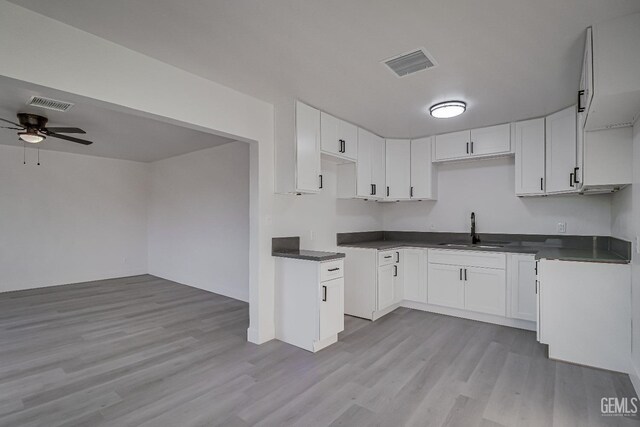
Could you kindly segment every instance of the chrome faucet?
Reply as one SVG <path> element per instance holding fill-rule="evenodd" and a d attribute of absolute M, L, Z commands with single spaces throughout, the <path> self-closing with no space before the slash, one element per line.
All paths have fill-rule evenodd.
<path fill-rule="evenodd" d="M 475 214 L 473 211 L 471 214 L 471 230 L 472 244 L 475 244 L 480 243 L 480 239 L 476 232 L 476 227 Z"/>

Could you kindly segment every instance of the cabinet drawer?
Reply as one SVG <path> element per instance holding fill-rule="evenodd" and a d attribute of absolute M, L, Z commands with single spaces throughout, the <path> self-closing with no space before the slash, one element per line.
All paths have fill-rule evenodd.
<path fill-rule="evenodd" d="M 457 265 L 478 267 L 502 269 L 506 269 L 506 258 L 505 254 L 499 253 L 483 252 L 465 251 L 447 250 L 431 249 L 429 252 L 429 264 L 440 264 Z"/>
<path fill-rule="evenodd" d="M 329 261 L 321 263 L 320 281 L 322 282 L 335 279 L 340 278 L 344 276 L 344 262 L 341 258 L 340 260 Z"/>
<path fill-rule="evenodd" d="M 399 251 L 397 250 L 391 250 L 387 251 L 379 251 L 378 256 L 378 266 L 382 266 L 395 263 L 395 262 L 399 261 Z"/>

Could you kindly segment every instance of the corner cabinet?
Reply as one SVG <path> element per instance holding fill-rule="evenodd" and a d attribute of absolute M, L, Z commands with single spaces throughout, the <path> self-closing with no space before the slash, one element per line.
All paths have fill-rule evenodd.
<path fill-rule="evenodd" d="M 321 112 L 321 149 L 322 153 L 328 154 L 334 157 L 352 160 L 356 160 L 357 156 L 358 142 L 358 128 L 354 125 L 332 116 L 324 112 Z"/>
<path fill-rule="evenodd" d="M 348 163 L 338 164 L 337 169 L 338 178 L 337 197 L 347 199 L 358 198 L 363 199 L 380 200 L 384 198 L 386 193 L 385 186 L 385 143 L 384 139 L 364 129 L 358 128 L 357 133 L 358 144 L 357 145 L 357 159 L 355 163 Z"/>
<path fill-rule="evenodd" d="M 433 161 L 438 162 L 470 159 L 475 158 L 496 157 L 508 155 L 512 154 L 510 124 L 499 125 L 457 132 L 435 136 L 435 144 Z"/>
<path fill-rule="evenodd" d="M 416 200 L 437 200 L 437 178 L 432 161 L 433 137 L 411 140 L 410 161 L 410 180 L 411 184 L 410 191 L 410 198 Z"/>
<path fill-rule="evenodd" d="M 536 195 L 545 195 L 545 118 L 540 118 L 515 123 L 513 127 L 513 139 L 515 147 L 515 191 L 517 196 Z"/>
<path fill-rule="evenodd" d="M 316 352 L 336 342 L 338 338 L 338 333 L 344 330 L 344 263 L 342 259 L 321 262 L 288 258 L 276 258 L 275 268 L 276 285 L 275 314 L 276 338 L 309 351 Z"/>
<path fill-rule="evenodd" d="M 295 120 L 296 150 L 295 157 L 296 161 L 295 168 L 295 192 L 302 193 L 319 193 L 323 186 L 321 171 L 320 132 L 320 111 L 296 100 L 295 115 Z"/>
<path fill-rule="evenodd" d="M 400 139 L 386 139 L 386 197 L 390 199 L 399 200 L 410 200 L 411 178 L 410 166 L 411 160 L 411 141 Z"/>

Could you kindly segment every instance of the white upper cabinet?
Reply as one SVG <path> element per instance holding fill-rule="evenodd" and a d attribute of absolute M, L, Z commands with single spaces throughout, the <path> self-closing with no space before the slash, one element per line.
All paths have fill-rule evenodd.
<path fill-rule="evenodd" d="M 467 158 L 469 155 L 470 131 L 463 131 L 440 135 L 435 136 L 435 141 L 434 160 L 437 161 Z"/>
<path fill-rule="evenodd" d="M 380 199 L 384 198 L 385 194 L 385 179 L 384 181 L 385 169 L 384 158 L 385 140 L 363 129 L 358 129 L 359 140 L 358 149 L 358 159 L 356 164 L 357 174 L 357 196 L 361 198 Z M 365 156 L 365 161 L 360 162 L 360 152 Z"/>
<path fill-rule="evenodd" d="M 547 194 L 576 192 L 578 189 L 575 179 L 575 174 L 577 170 L 576 161 L 577 146 L 576 131 L 577 126 L 576 121 L 576 107 L 573 106 L 546 117 L 546 190 Z"/>
<path fill-rule="evenodd" d="M 515 150 L 515 191 L 517 196 L 534 195 L 541 195 L 545 193 L 544 183 L 545 173 L 545 118 L 539 118 L 515 123 L 513 127 Z"/>
<path fill-rule="evenodd" d="M 358 128 L 351 124 L 325 113 L 321 112 L 321 148 L 322 152 L 336 157 L 354 160 L 357 158 Z"/>
<path fill-rule="evenodd" d="M 386 198 L 396 200 L 403 200 L 410 199 L 411 177 L 410 167 L 411 163 L 411 144 L 410 140 L 394 139 L 386 139 Z"/>
<path fill-rule="evenodd" d="M 582 71 L 578 96 L 578 113 L 583 114 L 586 120 L 593 96 L 593 61 L 592 38 L 592 29 L 588 27 L 586 34 Z"/>
<path fill-rule="evenodd" d="M 295 191 L 302 193 L 316 193 L 320 191 L 322 186 L 320 147 L 320 111 L 303 103 L 296 101 L 296 162 Z"/>
<path fill-rule="evenodd" d="M 640 110 L 640 54 L 640 12 L 595 24 L 591 30 L 591 35 L 587 30 L 586 47 L 584 54 L 583 75 L 581 90 L 585 91 L 580 102 L 581 106 L 585 108 L 586 118 L 585 131 L 604 129 L 613 125 L 626 125 L 631 126 L 638 117 Z"/>
<path fill-rule="evenodd" d="M 488 127 L 457 132 L 435 136 L 434 161 L 441 161 L 458 160 L 471 158 L 492 157 L 507 155 L 512 154 L 511 144 L 510 125 L 507 124 Z"/>
<path fill-rule="evenodd" d="M 494 126 L 476 129 L 472 129 L 470 132 L 470 156 L 491 156 L 503 154 L 508 154 L 511 152 L 510 133 L 510 125 L 508 124 Z"/>
<path fill-rule="evenodd" d="M 436 176 L 432 162 L 432 149 L 434 137 L 428 137 L 411 141 L 410 164 L 411 185 L 410 190 L 410 195 L 411 199 L 426 200 L 433 200 L 437 199 L 437 183 Z"/>

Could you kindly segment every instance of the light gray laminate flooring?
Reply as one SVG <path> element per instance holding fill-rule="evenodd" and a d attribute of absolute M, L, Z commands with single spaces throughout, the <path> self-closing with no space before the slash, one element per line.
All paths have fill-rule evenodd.
<path fill-rule="evenodd" d="M 247 343 L 248 304 L 147 275 L 0 294 L 0 426 L 21 426 L 237 426 L 258 425 L 271 426 L 403 426 L 555 426 L 638 425 L 638 419 L 601 416 L 601 397 L 631 397 L 635 395 L 628 376 L 549 360 L 531 332 L 402 308 L 374 323 L 346 316 L 346 329 L 339 342 L 315 355 L 275 340 L 260 346 Z"/>

